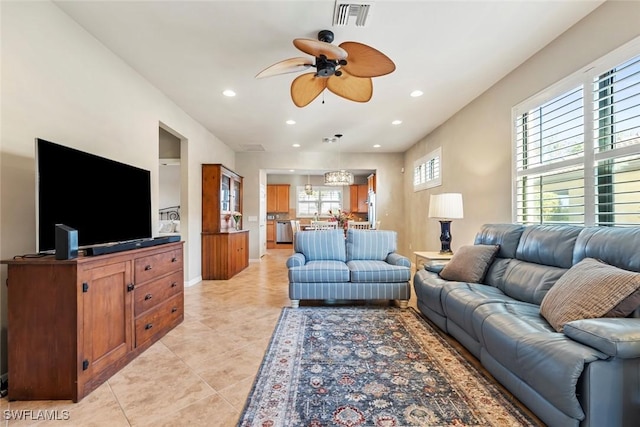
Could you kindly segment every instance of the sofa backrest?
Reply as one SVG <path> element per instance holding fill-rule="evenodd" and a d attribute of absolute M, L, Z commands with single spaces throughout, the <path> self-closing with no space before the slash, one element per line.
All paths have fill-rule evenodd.
<path fill-rule="evenodd" d="M 487 271 L 485 276 L 484 283 L 492 286 L 497 287 L 502 283 L 502 278 L 509 263 L 515 256 L 517 247 L 524 228 L 524 226 L 516 224 L 484 224 L 476 235 L 474 244 L 479 245 L 498 245 L 499 249 L 493 262 Z"/>
<path fill-rule="evenodd" d="M 343 230 L 339 229 L 337 230 L 323 230 L 303 231 L 295 233 L 294 250 L 298 253 L 302 253 L 305 257 L 306 261 L 321 261 L 329 260 L 346 262 L 345 238 Z"/>
<path fill-rule="evenodd" d="M 525 227 L 520 238 L 516 251 L 515 258 L 509 263 L 504 272 L 501 282 L 498 286 L 504 293 L 519 300 L 539 305 L 547 292 L 556 282 L 573 264 L 573 253 L 577 237 L 584 228 L 579 226 L 563 225 L 534 225 Z"/>
<path fill-rule="evenodd" d="M 629 271 L 640 272 L 640 227 L 612 227 L 595 226 L 591 227 L 585 227 L 578 237 L 575 246 L 573 253 L 573 265 L 588 257 L 598 259 L 606 263 Z"/>
<path fill-rule="evenodd" d="M 346 239 L 346 257 L 347 261 L 354 260 L 377 260 L 384 261 L 390 253 L 396 252 L 397 248 L 397 232 L 390 230 L 370 230 L 348 229 Z"/>

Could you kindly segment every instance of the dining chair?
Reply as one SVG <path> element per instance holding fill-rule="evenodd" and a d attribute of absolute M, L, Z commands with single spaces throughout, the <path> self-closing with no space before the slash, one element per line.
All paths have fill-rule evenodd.
<path fill-rule="evenodd" d="M 347 228 L 350 229 L 358 229 L 369 230 L 371 229 L 371 225 L 369 222 L 365 221 L 348 221 L 347 224 Z"/>
<path fill-rule="evenodd" d="M 328 230 L 337 229 L 338 227 L 338 222 L 336 221 L 311 221 L 311 227 L 315 230 Z"/>

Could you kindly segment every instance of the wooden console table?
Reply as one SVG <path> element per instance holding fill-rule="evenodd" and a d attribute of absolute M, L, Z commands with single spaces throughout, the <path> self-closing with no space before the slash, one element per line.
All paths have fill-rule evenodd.
<path fill-rule="evenodd" d="M 9 400 L 71 400 L 77 402 L 100 385 L 182 321 L 184 317 L 183 241 L 116 253 L 61 261 L 52 256 L 6 260 L 1 262 L 8 265 L 8 366 L 10 378 Z"/>

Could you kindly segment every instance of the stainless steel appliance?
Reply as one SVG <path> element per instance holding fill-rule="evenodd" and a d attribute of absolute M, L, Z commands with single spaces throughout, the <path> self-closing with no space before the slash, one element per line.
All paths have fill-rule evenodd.
<path fill-rule="evenodd" d="M 285 221 L 276 221 L 276 243 L 293 243 L 293 232 L 290 221 L 289 220 Z"/>
<path fill-rule="evenodd" d="M 376 223 L 376 215 L 375 206 L 376 194 L 373 192 L 369 192 L 368 195 L 368 222 L 371 224 L 372 228 L 377 228 Z"/>

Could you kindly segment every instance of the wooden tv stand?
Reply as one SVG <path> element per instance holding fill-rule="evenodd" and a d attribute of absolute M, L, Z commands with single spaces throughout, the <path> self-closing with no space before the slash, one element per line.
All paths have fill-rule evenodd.
<path fill-rule="evenodd" d="M 9 400 L 72 400 L 76 403 L 99 386 L 183 320 L 184 310 L 183 242 L 178 242 L 111 254 L 60 261 L 51 256 L 1 261 L 8 266 L 8 350 Z"/>

